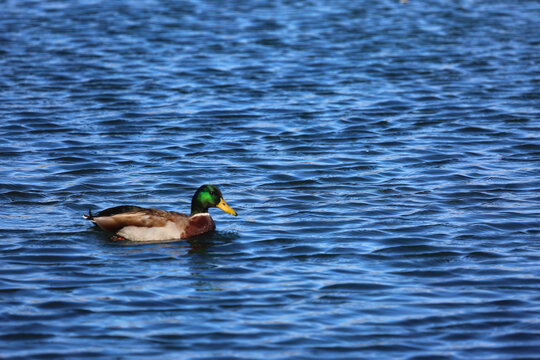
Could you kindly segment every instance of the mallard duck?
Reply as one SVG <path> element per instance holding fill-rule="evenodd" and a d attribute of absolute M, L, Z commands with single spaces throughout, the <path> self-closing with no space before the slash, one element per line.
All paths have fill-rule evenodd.
<path fill-rule="evenodd" d="M 84 214 L 84 218 L 91 221 L 105 231 L 114 234 L 113 239 L 118 240 L 128 239 L 132 241 L 158 241 L 178 239 L 184 239 L 211 231 L 215 229 L 215 224 L 208 211 L 209 207 L 216 207 L 237 217 L 237 212 L 227 205 L 218 187 L 213 185 L 203 185 L 196 190 L 191 202 L 191 212 L 189 216 L 176 212 L 145 208 L 129 205 L 118 206 L 106 209 L 93 216 L 90 210 L 88 215 Z"/>

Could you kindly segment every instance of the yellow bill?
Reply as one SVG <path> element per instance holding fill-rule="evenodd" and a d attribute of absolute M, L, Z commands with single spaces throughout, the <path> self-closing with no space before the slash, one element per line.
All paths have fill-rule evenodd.
<path fill-rule="evenodd" d="M 237 216 L 237 215 L 236 211 L 231 208 L 225 201 L 223 198 L 221 198 L 219 204 L 216 205 L 217 208 L 219 208 L 225 212 L 232 215 Z"/>

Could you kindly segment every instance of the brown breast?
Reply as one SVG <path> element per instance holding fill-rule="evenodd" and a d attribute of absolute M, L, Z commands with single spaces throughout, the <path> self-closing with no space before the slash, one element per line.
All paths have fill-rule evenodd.
<path fill-rule="evenodd" d="M 205 213 L 203 214 L 199 214 L 189 217 L 187 226 L 184 229 L 184 233 L 182 234 L 182 238 L 187 238 L 205 233 L 209 231 L 213 231 L 215 228 L 215 224 L 209 213 Z"/>

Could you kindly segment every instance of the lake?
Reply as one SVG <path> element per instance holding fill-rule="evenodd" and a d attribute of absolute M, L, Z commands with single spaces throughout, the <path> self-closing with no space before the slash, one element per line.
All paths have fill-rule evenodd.
<path fill-rule="evenodd" d="M 6 1 L 0 13 L 0 305 L 0 358 L 6 359 L 537 359 L 540 346 L 540 3 L 462 0 L 304 1 L 80 1 Z M 238 218 L 211 208 L 217 231 L 189 240 L 146 243 L 113 240 L 80 215 L 125 203 L 188 213 L 193 192 L 203 183 L 217 184 Z"/>

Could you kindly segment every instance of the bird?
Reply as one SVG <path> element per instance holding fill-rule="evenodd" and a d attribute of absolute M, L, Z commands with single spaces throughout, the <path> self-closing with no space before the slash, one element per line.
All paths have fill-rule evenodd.
<path fill-rule="evenodd" d="M 132 205 L 123 205 L 105 209 L 94 215 L 90 212 L 82 216 L 107 232 L 113 234 L 112 240 L 149 241 L 160 241 L 185 239 L 215 230 L 215 224 L 207 209 L 211 207 L 216 207 L 233 216 L 237 216 L 237 212 L 226 203 L 219 188 L 214 185 L 205 184 L 198 188 L 192 198 L 191 205 L 191 212 L 189 216 L 181 213 L 141 207 Z"/>

